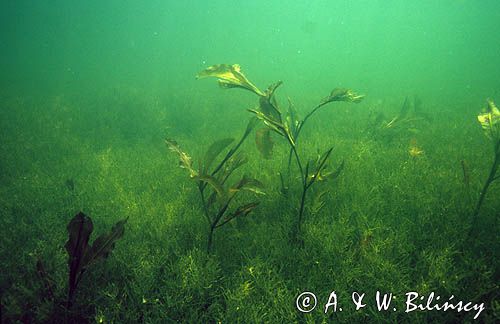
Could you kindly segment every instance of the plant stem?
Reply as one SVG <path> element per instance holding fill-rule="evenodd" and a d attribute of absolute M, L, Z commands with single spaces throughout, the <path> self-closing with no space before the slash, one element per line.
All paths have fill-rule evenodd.
<path fill-rule="evenodd" d="M 307 184 L 307 180 L 308 166 L 305 171 L 303 167 L 295 145 L 290 141 L 291 150 L 295 156 L 298 167 L 301 174 L 302 186 L 302 191 L 300 204 L 298 217 L 296 226 L 296 230 L 293 234 L 293 240 L 295 241 L 301 230 L 301 225 L 303 217 L 306 196 L 308 188 Z"/>
<path fill-rule="evenodd" d="M 479 199 L 472 216 L 472 223 L 474 223 L 478 217 L 479 213 L 481 207 L 487 192 L 490 185 L 497 179 L 496 174 L 500 161 L 500 139 L 495 145 L 495 157 L 488 177 L 484 185 L 480 195 Z M 472 231 L 472 224 L 470 229 L 469 234 L 470 235 Z"/>
<path fill-rule="evenodd" d="M 213 239 L 213 235 L 215 227 L 213 224 L 212 224 L 209 231 L 207 245 L 207 254 L 210 254 L 211 252 Z"/>
<path fill-rule="evenodd" d="M 295 143 L 299 142 L 298 141 L 298 138 L 302 129 L 304 125 L 311 116 L 320 108 L 327 103 L 321 103 L 313 108 L 304 118 L 302 121 L 301 120 L 294 136 Z M 290 173 L 290 168 L 292 156 L 293 153 L 291 148 L 288 159 L 288 173 Z"/>
<path fill-rule="evenodd" d="M 210 218 L 208 208 L 205 200 L 204 193 L 204 189 L 202 183 L 201 181 L 198 186 L 200 194 L 203 207 L 204 213 L 209 225 L 212 223 Z"/>
<path fill-rule="evenodd" d="M 302 189 L 302 192 L 300 206 L 298 218 L 297 230 L 297 234 L 299 234 L 301 230 L 301 227 L 304 209 L 307 191 L 308 189 L 308 187 L 304 185 Z"/>

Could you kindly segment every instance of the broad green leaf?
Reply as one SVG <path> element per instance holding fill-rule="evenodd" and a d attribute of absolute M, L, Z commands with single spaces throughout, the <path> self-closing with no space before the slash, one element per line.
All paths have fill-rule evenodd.
<path fill-rule="evenodd" d="M 269 128 L 261 128 L 256 131 L 256 136 L 255 140 L 257 148 L 262 155 L 265 159 L 270 159 L 272 155 L 273 145 L 274 145 L 271 137 L 270 130 Z"/>
<path fill-rule="evenodd" d="M 207 175 L 199 175 L 194 178 L 197 180 L 208 183 L 220 197 L 225 198 L 227 195 L 226 191 L 220 181 L 213 176 Z"/>
<path fill-rule="evenodd" d="M 231 144 L 234 140 L 233 138 L 227 138 L 216 141 L 212 144 L 207 151 L 204 158 L 203 163 L 203 168 L 200 173 L 208 173 L 208 171 L 210 167 L 213 162 L 217 157 L 227 146 Z"/>
<path fill-rule="evenodd" d="M 102 234 L 93 242 L 92 246 L 85 255 L 84 260 L 84 268 L 91 264 L 102 258 L 107 258 L 113 249 L 117 240 L 124 236 L 124 226 L 128 219 L 125 219 L 118 222 L 114 225 L 109 233 Z"/>
<path fill-rule="evenodd" d="M 186 153 L 182 151 L 176 141 L 171 139 L 165 139 L 166 143 L 171 151 L 175 152 L 179 157 L 179 163 L 180 167 L 185 169 L 189 171 L 190 177 L 193 178 L 197 176 L 197 171 L 193 168 L 192 164 L 192 160 L 190 156 Z"/>
<path fill-rule="evenodd" d="M 215 77 L 219 79 L 219 85 L 224 88 L 242 88 L 251 91 L 260 96 L 264 96 L 265 94 L 249 81 L 241 71 L 240 65 L 236 64 L 228 65 L 230 64 L 218 64 L 209 67 L 199 73 L 196 77 L 197 79 L 209 77 Z"/>
<path fill-rule="evenodd" d="M 234 171 L 243 165 L 248 162 L 248 160 L 243 154 L 239 153 L 235 155 L 227 162 L 227 163 L 224 169 L 224 171 L 221 178 L 222 179 L 221 183 L 224 184 L 225 182 L 231 175 Z"/>

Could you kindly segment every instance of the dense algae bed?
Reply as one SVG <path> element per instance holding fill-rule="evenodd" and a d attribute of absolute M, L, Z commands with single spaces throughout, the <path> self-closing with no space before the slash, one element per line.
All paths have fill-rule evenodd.
<path fill-rule="evenodd" d="M 473 317 L 457 312 L 377 312 L 373 302 L 357 313 L 353 306 L 342 312 L 323 314 L 319 311 L 304 315 L 295 310 L 294 299 L 303 290 L 315 291 L 325 301 L 332 289 L 348 300 L 353 290 L 374 296 L 378 290 L 402 296 L 408 291 L 449 296 L 485 303 L 487 309 L 480 317 L 488 322 L 496 317 L 498 230 L 498 187 L 493 186 L 474 225 L 477 231 L 473 241 L 467 238 L 474 203 L 491 163 L 488 143 L 473 115 L 468 118 L 445 111 L 433 114 L 434 121 L 421 121 L 425 130 L 416 134 L 403 130 L 393 139 L 373 137 L 368 100 L 356 106 L 342 105 L 322 112 L 324 119 L 311 121 L 312 128 L 304 134 L 302 149 L 312 156 L 318 154 L 306 144 L 322 147 L 335 146 L 332 163 L 346 162 L 341 174 L 334 182 L 322 184 L 324 205 L 316 209 L 314 200 L 309 205 L 304 230 L 305 247 L 290 245 L 289 232 L 296 215 L 297 187 L 293 200 L 282 195 L 274 170 L 286 166 L 286 159 L 261 159 L 252 140 L 243 144 L 248 161 L 244 168 L 246 173 L 260 179 L 266 189 L 266 195 L 253 213 L 222 228 L 216 236 L 213 255 L 206 255 L 206 227 L 195 186 L 168 151 L 159 135 L 164 123 L 172 125 L 168 132 L 199 153 L 222 132 L 209 126 L 192 130 L 183 124 L 201 122 L 172 114 L 159 119 L 168 100 L 121 89 L 117 92 L 101 94 L 92 111 L 82 108 L 92 106 L 77 97 L 54 97 L 47 101 L 27 102 L 14 98 L 2 98 L 13 109 L 3 114 L 2 179 L 2 310 L 5 321 L 27 319 L 47 321 L 66 317 L 60 303 L 66 298 L 67 281 L 66 226 L 71 217 L 80 209 L 92 216 L 96 233 L 103 233 L 121 218 L 129 217 L 125 233 L 108 259 L 95 265 L 82 279 L 73 316 L 83 319 L 122 322 L 153 321 L 289 322 L 327 318 L 349 321 L 373 320 L 450 321 Z M 37 275 L 36 262 L 42 259 L 53 286 L 56 302 L 47 297 L 44 281 Z M 239 134 L 246 122 L 238 110 L 225 135 Z M 275 140 L 275 155 L 287 156 L 287 146 Z M 408 147 L 415 137 L 423 153 L 413 156 Z M 465 182 L 461 161 L 468 161 L 469 179 Z M 95 124 L 97 119 L 103 122 L 90 133 L 81 125 Z M 398 114 L 401 104 L 395 103 L 386 109 Z M 121 113 L 124 103 L 135 116 L 131 117 Z M 135 129 L 137 120 L 150 127 Z M 353 119 L 357 121 L 357 131 L 350 125 Z M 127 131 L 134 129 L 133 138 Z"/>
<path fill-rule="evenodd" d="M 337 35 L 370 35 L 369 29 L 345 30 L 342 26 L 359 25 L 357 19 L 399 13 L 409 27 L 434 22 L 427 15 L 458 10 L 446 20 L 456 26 L 462 8 L 456 5 L 407 16 L 402 8 L 334 8 L 340 20 L 308 19 L 275 38 L 302 42 L 304 57 L 296 49 L 283 58 L 258 63 L 260 43 L 248 37 L 245 19 L 222 14 L 221 8 L 198 9 L 202 15 L 180 6 L 172 11 L 193 13 L 193 20 L 219 15 L 232 22 L 240 50 L 219 42 L 221 48 L 192 48 L 195 39 L 219 39 L 230 24 L 221 27 L 209 20 L 200 37 L 194 24 L 189 30 L 171 27 L 188 41 L 170 35 L 161 50 L 130 32 L 155 38 L 144 21 L 135 21 L 107 39 L 92 18 L 65 25 L 70 31 L 66 38 L 54 37 L 58 44 L 86 41 L 107 54 L 96 55 L 97 66 L 73 52 L 65 52 L 56 64 L 45 37 L 29 39 L 27 44 L 42 42 L 39 52 L 21 47 L 30 33 L 15 32 L 4 52 L 11 60 L 0 80 L 0 295 L 2 323 L 95 323 L 192 323 L 441 322 L 448 323 L 476 321 L 493 323 L 499 320 L 499 241 L 500 185 L 494 152 L 500 148 L 491 126 L 498 127 L 498 114 L 492 107 L 499 102 L 498 79 L 482 77 L 484 70 L 498 76 L 498 65 L 476 62 L 471 72 L 464 63 L 474 56 L 442 35 L 449 30 L 433 27 L 433 38 L 424 37 L 432 61 L 418 56 L 419 38 L 388 43 L 395 49 L 414 48 L 410 62 L 426 72 L 396 77 L 390 73 L 400 57 L 382 57 L 377 71 L 377 46 L 357 49 L 355 41 L 340 42 Z M 484 306 L 483 311 L 429 310 L 425 303 L 443 304 L 451 299 Z M 300 313 L 295 299 L 305 291 L 316 293 L 318 305 L 311 313 Z M 111 49 L 102 45 L 123 35 L 122 53 L 128 53 L 124 61 L 116 60 Z M 377 310 L 376 292 L 397 296 L 386 312 Z M 484 25 L 448 37 L 469 37 L 478 45 L 479 33 L 493 21 L 483 19 Z M 405 313 L 405 294 L 418 293 L 422 309 Z M 208 80 L 194 80 L 194 74 L 221 78 L 223 88 L 245 88 L 221 90 Z M 258 29 L 253 22 L 266 17 L 254 16 L 250 21 L 255 33 L 272 37 L 279 30 Z M 495 43 L 479 46 L 482 58 L 496 57 Z M 225 65 L 206 70 L 208 65 L 229 57 L 245 67 Z M 351 293 L 364 294 L 365 307 L 356 311 Z M 18 53 L 38 54 L 39 66 L 30 70 L 29 60 Z M 156 8 L 139 8 L 149 13 L 148 19 L 162 26 Z M 339 305 L 322 312 L 333 290 Z M 297 130 L 308 113 L 321 105 L 303 129 Z M 277 42 L 271 56 L 292 45 Z M 0 12 L 32 12 L 14 5 Z M 302 16 L 304 10 L 291 4 L 292 16 Z M 323 39 L 323 52 L 307 39 Z M 428 70 L 430 65 L 451 69 L 447 73 Z M 213 62 L 202 62 L 197 55 L 205 51 Z M 47 10 L 47 17 L 64 17 L 58 10 Z M 154 48 L 168 59 L 155 61 Z M 120 8 L 114 21 L 129 11 Z M 281 8 L 266 8 L 276 17 Z M 432 51 L 435 42 L 447 51 Z M 453 50 L 464 56 L 451 61 Z M 461 78 L 451 73 L 459 65 Z M 193 56 L 180 55 L 188 47 Z M 222 163 L 236 146 L 235 154 Z M 374 39 L 386 46 L 384 37 Z M 327 56 L 330 47 L 337 56 Z M 224 205 L 234 195 L 230 208 Z M 331 12 L 318 5 L 317 10 Z"/>

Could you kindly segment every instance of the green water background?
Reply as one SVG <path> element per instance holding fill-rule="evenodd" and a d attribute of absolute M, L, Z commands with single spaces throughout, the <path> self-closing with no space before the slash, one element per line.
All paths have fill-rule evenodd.
<path fill-rule="evenodd" d="M 476 221 L 470 216 L 491 166 L 491 147 L 476 118 L 488 97 L 500 102 L 500 2 L 496 1 L 257 1 L 113 1 L 0 1 L 0 261 L 0 296 L 5 318 L 18 319 L 30 313 L 42 322 L 57 322 L 62 313 L 52 308 L 67 292 L 66 225 L 80 209 L 93 218 L 96 235 L 110 229 L 118 220 L 129 217 L 124 236 L 108 259 L 89 270 L 79 290 L 78 309 L 83 318 L 123 323 L 179 321 L 194 322 L 280 322 L 319 321 L 334 317 L 347 322 L 366 322 L 369 315 L 377 322 L 458 322 L 471 315 L 448 312 L 378 313 L 372 304 L 365 312 L 348 311 L 325 315 L 320 311 L 304 316 L 296 311 L 292 300 L 302 291 L 311 290 L 323 296 L 334 288 L 345 295 L 355 288 L 373 295 L 378 289 L 400 294 L 413 290 L 486 303 L 487 310 L 480 319 L 492 322 L 498 319 L 498 184 L 492 185 Z M 214 255 L 206 257 L 207 230 L 195 184 L 164 144 L 165 136 L 175 138 L 196 163 L 215 139 L 240 136 L 250 116 L 246 109 L 256 106 L 256 97 L 248 91 L 218 89 L 215 80 L 195 80 L 195 74 L 211 64 L 238 63 L 250 80 L 262 89 L 279 79 L 285 82 L 276 95 L 282 104 L 289 95 L 301 117 L 335 87 L 348 87 L 367 96 L 361 104 L 333 103 L 320 110 L 303 130 L 298 147 L 304 162 L 334 146 L 328 167 L 333 171 L 345 160 L 345 166 L 338 179 L 317 184 L 306 205 L 305 250 L 290 247 L 289 234 L 296 215 L 300 183 L 291 175 L 289 196 L 281 195 L 277 172 L 285 170 L 289 147 L 276 135 L 273 159 L 263 160 L 255 147 L 255 134 L 251 134 L 241 148 L 250 161 L 237 172 L 262 180 L 266 193 L 256 211 L 221 228 L 215 235 Z M 419 121 L 392 128 L 385 127 L 398 113 L 407 95 L 412 103 L 415 95 L 423 102 Z M 35 267 L 39 257 L 57 286 L 55 303 L 47 299 Z M 408 153 L 413 142 L 424 152 L 416 157 Z M 479 231 L 478 239 L 467 240 L 469 228 Z"/>
<path fill-rule="evenodd" d="M 2 92 L 35 93 L 89 92 L 118 84 L 145 89 L 165 94 L 186 95 L 193 91 L 214 95 L 210 85 L 194 84 L 194 74 L 208 65 L 219 63 L 239 63 L 254 82 L 263 87 L 278 79 L 284 80 L 288 91 L 302 98 L 323 96 L 334 86 L 348 86 L 369 94 L 373 98 L 384 98 L 417 93 L 422 97 L 441 102 L 473 102 L 497 95 L 500 88 L 500 44 L 497 33 L 500 28 L 500 4 L 496 1 L 449 0 L 443 1 L 288 1 L 214 1 L 2 1 L 0 12 L 1 70 L 0 81 Z"/>

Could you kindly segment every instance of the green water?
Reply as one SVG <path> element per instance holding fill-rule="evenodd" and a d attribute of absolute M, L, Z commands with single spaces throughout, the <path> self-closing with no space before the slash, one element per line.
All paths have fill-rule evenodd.
<path fill-rule="evenodd" d="M 406 294 L 414 291 L 427 298 L 433 291 L 444 302 L 454 295 L 455 300 L 484 306 L 476 321 L 492 323 L 499 320 L 499 260 L 500 171 L 494 173 L 496 138 L 487 137 L 477 119 L 488 98 L 500 104 L 500 3 L 491 0 L 377 1 L 120 1 L 1 1 L 0 6 L 0 288 L 2 322 L 196 323 L 431 322 L 471 322 L 478 311 L 428 310 L 406 312 Z M 242 89 L 220 90 L 215 78 L 195 79 L 196 74 L 214 64 L 239 64 L 244 75 L 262 91 L 278 80 L 283 81 L 275 96 L 285 124 L 290 98 L 300 121 L 335 88 L 346 88 L 365 96 L 360 103 L 330 102 L 309 118 L 295 145 L 301 164 L 291 154 L 289 140 L 259 121 L 236 151 L 247 160 L 224 183 L 228 196 L 244 175 L 258 185 L 240 191 L 220 221 L 224 222 L 238 206 L 256 202 L 258 206 L 215 229 L 208 254 L 207 243 L 210 229 L 205 212 L 211 191 L 216 200 L 208 209 L 208 218 L 213 220 L 226 198 L 199 167 L 211 143 L 227 137 L 236 139 L 213 161 L 212 171 L 220 162 L 225 173 L 224 157 L 243 134 L 252 114 L 248 109 L 260 109 L 257 95 Z M 119 221 L 128 217 L 123 237 L 116 241 L 112 253 L 87 266 L 71 303 L 68 307 L 68 223 L 80 211 L 91 217 L 94 230 L 90 241 L 107 232 Z M 333 150 L 320 175 L 332 173 L 331 179 L 314 182 L 302 202 L 305 169 L 307 184 L 330 146 Z M 296 308 L 297 297 L 306 290 L 317 294 L 317 308 L 306 314 Z M 194 175 L 179 166 L 179 155 L 168 148 L 164 139 L 174 139 L 182 151 L 191 156 Z M 376 291 L 397 295 L 388 311 L 377 311 Z M 331 292 L 336 291 L 342 310 L 323 312 Z M 366 294 L 364 308 L 357 310 L 350 296 L 354 291 Z M 262 155 L 262 137 L 269 136 L 274 148 L 267 158 Z M 207 187 L 203 198 L 199 195 L 200 184 Z"/>

